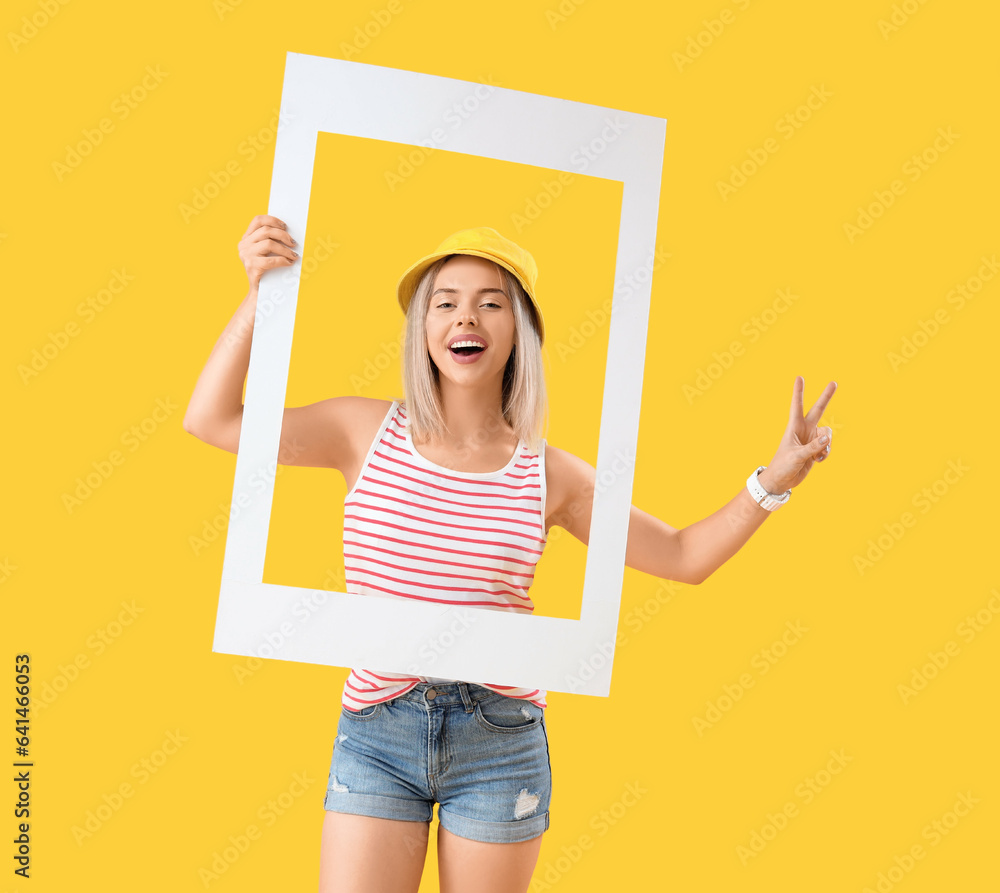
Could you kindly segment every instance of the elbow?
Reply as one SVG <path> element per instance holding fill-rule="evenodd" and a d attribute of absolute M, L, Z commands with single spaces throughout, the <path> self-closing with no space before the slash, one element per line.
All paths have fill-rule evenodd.
<path fill-rule="evenodd" d="M 205 418 L 200 416 L 189 409 L 182 422 L 183 430 L 203 442 L 212 444 L 214 439 L 211 428 L 206 422 Z"/>
<path fill-rule="evenodd" d="M 189 408 L 182 421 L 183 430 L 206 444 L 220 448 L 233 453 L 238 452 L 239 434 L 240 428 L 239 423 L 235 426 L 220 422 L 217 418 L 194 412 Z"/>
<path fill-rule="evenodd" d="M 183 430 L 187 433 L 192 435 L 202 440 L 198 432 L 199 430 L 197 423 L 189 411 L 184 417 L 182 423 Z"/>
<path fill-rule="evenodd" d="M 691 570 L 683 576 L 686 577 L 681 581 L 689 585 L 700 585 L 712 575 L 712 569 L 696 569 Z"/>
<path fill-rule="evenodd" d="M 672 581 L 686 585 L 699 585 L 707 578 L 708 574 L 702 575 L 696 575 L 692 573 L 678 571 L 674 570 L 663 573 L 657 573 L 655 574 L 659 579 Z"/>
<path fill-rule="evenodd" d="M 691 546 L 684 534 L 684 528 L 677 533 L 677 548 L 676 557 L 677 565 L 681 572 L 678 581 L 690 585 L 700 585 L 713 573 L 715 569 L 702 553 Z"/>

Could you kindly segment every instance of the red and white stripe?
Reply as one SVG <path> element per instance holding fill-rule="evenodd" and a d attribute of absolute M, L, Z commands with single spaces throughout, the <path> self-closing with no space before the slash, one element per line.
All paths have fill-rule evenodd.
<path fill-rule="evenodd" d="M 500 471 L 486 474 L 452 471 L 421 457 L 409 441 L 405 406 L 394 400 L 368 453 L 357 482 L 344 501 L 344 552 L 347 592 L 387 597 L 401 597 L 442 604 L 527 613 L 535 610 L 528 592 L 545 545 L 544 514 L 545 485 L 544 450 L 535 455 L 521 442 L 510 462 Z M 430 678 L 354 668 L 345 682 L 343 705 L 355 710 L 402 695 Z M 500 693 L 546 706 L 544 690 L 480 683 Z"/>

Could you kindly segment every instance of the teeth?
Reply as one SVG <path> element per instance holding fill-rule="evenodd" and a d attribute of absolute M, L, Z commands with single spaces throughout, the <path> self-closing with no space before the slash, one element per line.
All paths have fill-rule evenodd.
<path fill-rule="evenodd" d="M 473 341 L 461 341 L 455 343 L 451 345 L 451 349 L 462 347 L 474 347 L 483 348 L 486 346 L 481 343 L 483 342 Z"/>

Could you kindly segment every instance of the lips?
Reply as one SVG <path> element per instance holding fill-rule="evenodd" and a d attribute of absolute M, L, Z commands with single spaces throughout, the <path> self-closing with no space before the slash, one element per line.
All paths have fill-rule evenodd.
<path fill-rule="evenodd" d="M 476 335 L 467 334 L 465 335 L 461 335 L 455 336 L 449 340 L 448 344 L 449 350 L 453 344 L 463 341 L 473 341 L 479 343 L 485 348 L 488 346 L 484 339 Z"/>
<path fill-rule="evenodd" d="M 476 362 L 488 347 L 484 339 L 474 335 L 459 335 L 450 339 L 448 343 L 450 353 L 454 361 L 460 364 L 468 364 Z M 468 346 L 455 349 L 453 345 L 461 343 L 469 344 L 473 343 L 480 346 L 479 349 Z"/>

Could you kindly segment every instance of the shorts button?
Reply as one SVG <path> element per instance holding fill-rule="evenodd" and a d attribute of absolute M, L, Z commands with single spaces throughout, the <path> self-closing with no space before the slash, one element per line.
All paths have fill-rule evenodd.
<path fill-rule="evenodd" d="M 427 700 L 431 700 L 435 699 L 438 693 L 432 688 L 427 690 L 426 694 Z"/>

